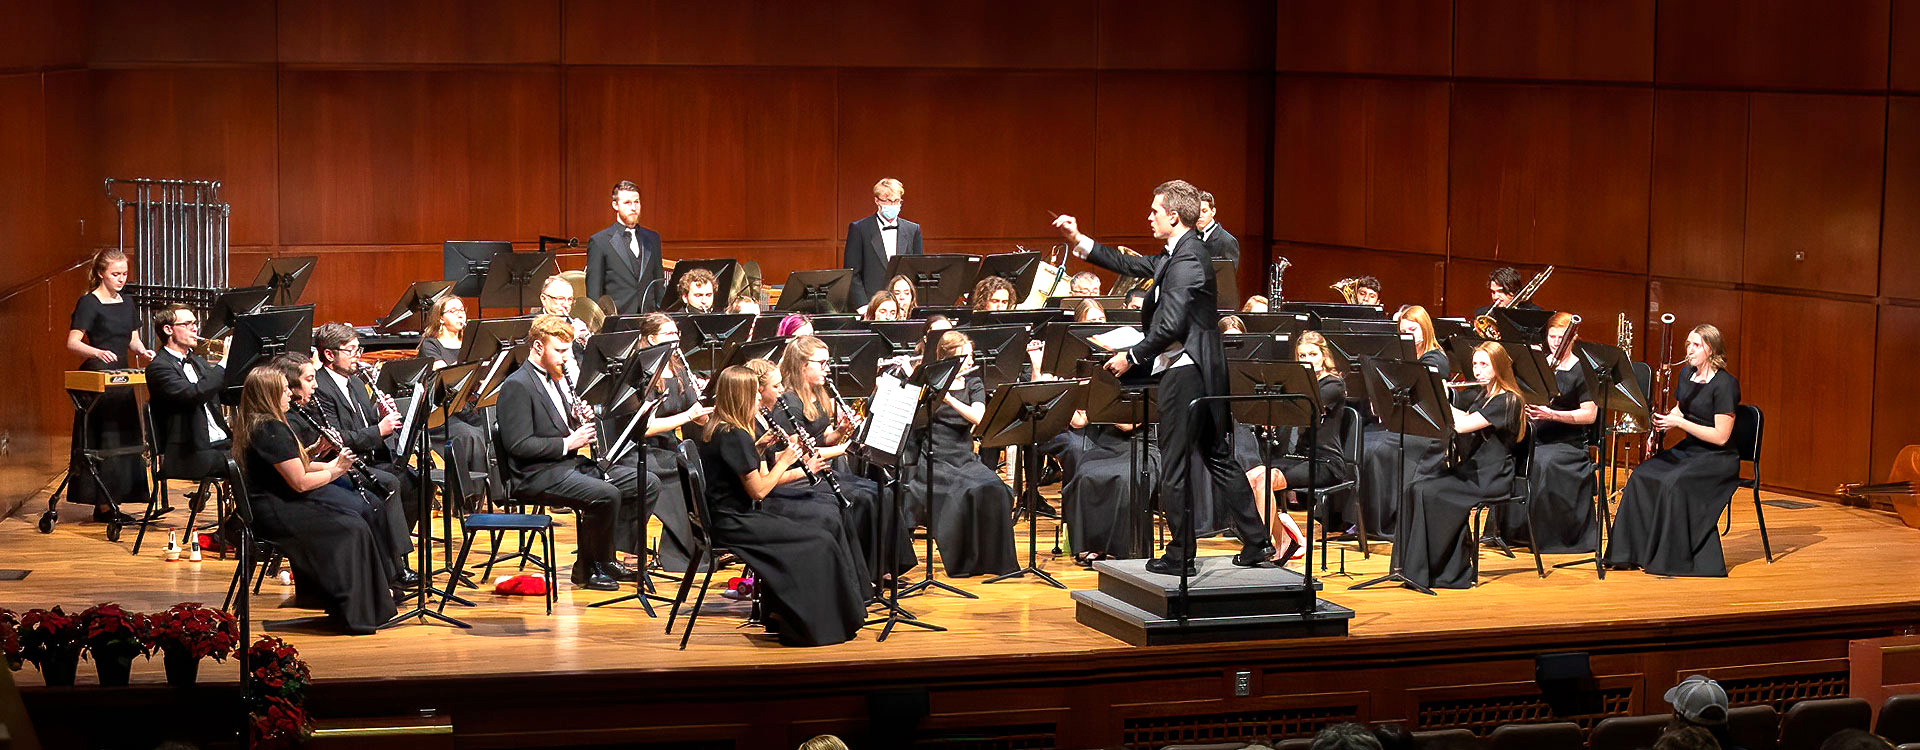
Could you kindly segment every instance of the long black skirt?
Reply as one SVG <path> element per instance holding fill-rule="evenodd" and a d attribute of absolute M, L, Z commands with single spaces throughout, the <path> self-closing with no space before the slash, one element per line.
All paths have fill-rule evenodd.
<path fill-rule="evenodd" d="M 1594 499 L 1596 488 L 1594 465 L 1585 447 L 1556 443 L 1541 443 L 1534 448 L 1529 476 L 1530 493 L 1527 505 L 1508 504 L 1499 508 L 1501 533 L 1509 543 L 1528 545 L 1548 554 L 1592 552 L 1596 550 L 1598 530 L 1594 523 Z M 1538 545 L 1534 544 L 1533 533 L 1538 535 Z M 1530 535 L 1528 516 L 1532 521 Z"/>
<path fill-rule="evenodd" d="M 763 510 L 744 513 L 715 509 L 711 530 L 719 544 L 730 549 L 755 571 L 769 619 L 783 644 L 803 646 L 831 645 L 852 639 L 865 621 L 865 588 L 857 562 L 841 542 L 814 522 L 798 520 Z"/>
<path fill-rule="evenodd" d="M 948 577 L 964 577 L 1011 572 L 1019 567 L 1013 539 L 1012 489 L 974 455 L 965 452 L 964 458 L 937 454 L 933 460 L 933 492 L 928 492 L 926 463 L 916 463 L 905 466 L 909 513 L 916 521 L 924 519 L 936 543 Z"/>
<path fill-rule="evenodd" d="M 1473 568 L 1477 547 L 1468 537 L 1469 510 L 1474 504 L 1499 497 L 1505 494 L 1453 474 L 1447 474 L 1416 483 L 1410 489 L 1406 511 L 1409 515 L 1407 539 L 1397 541 L 1394 554 L 1399 555 L 1403 573 L 1409 581 L 1430 588 L 1470 588 L 1473 584 Z M 1502 487 L 1508 482 L 1496 482 Z"/>
<path fill-rule="evenodd" d="M 1136 459 L 1145 465 L 1145 481 L 1135 481 L 1135 459 L 1126 453 L 1080 461 L 1062 489 L 1063 510 L 1068 527 L 1069 545 L 1073 554 L 1098 554 L 1122 559 L 1146 556 L 1150 550 L 1135 549 L 1135 538 L 1139 533 L 1139 526 L 1148 522 L 1149 497 L 1158 483 L 1159 455 L 1157 449 L 1148 451 Z"/>
<path fill-rule="evenodd" d="M 863 551 L 861 559 L 865 568 L 876 575 L 887 574 L 900 575 L 919 564 L 911 540 L 911 527 L 902 520 L 894 518 L 895 499 L 889 494 L 882 496 L 880 484 L 872 480 L 835 468 L 835 476 L 850 504 L 842 509 L 843 522 Z M 891 554 L 891 564 L 882 562 L 882 554 Z M 889 543 L 881 537 L 890 531 L 893 537 Z"/>
<path fill-rule="evenodd" d="M 80 412 L 74 414 L 67 501 L 93 506 L 146 502 L 150 496 L 145 460 L 138 454 L 103 458 L 98 464 L 99 481 L 89 471 L 82 453 L 84 435 L 86 448 L 101 450 L 139 446 L 143 444 L 138 405 L 131 389 L 119 388 L 101 394 L 84 425 Z"/>
<path fill-rule="evenodd" d="M 1410 497 L 1407 489 L 1419 482 L 1440 476 L 1446 456 L 1445 446 L 1437 440 L 1413 435 L 1405 436 L 1405 459 L 1401 451 L 1401 434 L 1382 430 L 1364 433 L 1359 505 L 1370 539 L 1392 540 L 1398 529 L 1398 515 L 1403 499 Z"/>
<path fill-rule="evenodd" d="M 873 580 L 866 560 L 865 547 L 849 523 L 846 510 L 825 484 L 808 485 L 804 481 L 777 485 L 762 502 L 761 508 L 765 512 L 794 520 L 822 530 L 833 542 L 838 554 L 843 554 L 854 563 L 857 575 L 862 581 Z"/>
<path fill-rule="evenodd" d="M 386 518 L 386 514 L 367 507 L 368 503 L 338 485 L 326 485 L 293 502 L 264 494 L 252 499 L 256 531 L 282 551 L 291 565 L 300 593 L 299 599 L 316 603 L 348 634 L 369 634 L 398 613 L 389 586 L 396 567 L 382 539 L 386 532 L 369 519 Z"/>
<path fill-rule="evenodd" d="M 1607 564 L 1638 566 L 1652 575 L 1718 577 L 1728 574 L 1719 534 L 1719 518 L 1739 484 L 1737 454 L 1684 443 L 1660 453 L 1636 467 L 1627 484 L 1613 526 L 1606 557 Z"/>

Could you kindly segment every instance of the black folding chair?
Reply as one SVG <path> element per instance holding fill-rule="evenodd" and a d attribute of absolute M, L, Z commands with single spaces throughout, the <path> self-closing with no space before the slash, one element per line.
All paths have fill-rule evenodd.
<path fill-rule="evenodd" d="M 1479 539 L 1484 538 L 1486 518 L 1490 515 L 1487 511 L 1495 507 L 1517 508 L 1526 515 L 1530 550 L 1536 564 L 1536 571 L 1541 578 L 1546 577 L 1544 564 L 1538 548 L 1537 536 L 1529 506 L 1532 435 L 1517 444 L 1513 457 L 1515 472 L 1507 496 L 1503 498 L 1482 501 L 1471 506 L 1469 510 L 1471 520 L 1468 526 L 1469 541 L 1474 547 L 1472 576 L 1477 585 L 1480 565 Z M 1515 555 L 1502 539 L 1502 550 L 1509 558 Z"/>
<path fill-rule="evenodd" d="M 1313 508 L 1326 508 L 1325 502 L 1339 494 L 1355 500 L 1359 497 L 1358 483 L 1361 472 L 1362 431 L 1363 425 L 1357 409 L 1351 406 L 1342 406 L 1337 411 L 1333 425 L 1322 424 L 1320 429 L 1337 429 L 1341 437 L 1340 460 L 1347 465 L 1351 479 L 1310 489 L 1293 488 L 1295 492 L 1309 502 Z M 1358 512 L 1357 503 L 1353 503 L 1356 511 L 1353 517 L 1363 557 L 1370 558 L 1370 553 L 1364 515 Z M 1320 556 L 1322 568 L 1326 568 L 1326 546 L 1330 530 L 1323 525 L 1320 535 L 1321 552 Z M 1329 518 L 1331 514 L 1322 514 L 1321 519 Z"/>
<path fill-rule="evenodd" d="M 1760 467 L 1764 421 L 1764 415 L 1759 407 L 1748 404 L 1738 404 L 1735 410 L 1735 419 L 1732 439 L 1741 461 L 1752 463 L 1753 475 L 1750 480 L 1741 480 L 1739 487 L 1751 489 L 1757 519 L 1766 558 L 1769 563 L 1773 561 L 1760 493 L 1761 476 Z M 1722 534 L 1730 532 L 1732 519 L 1732 499 L 1730 496 L 1725 515 L 1725 529 Z"/>
<path fill-rule="evenodd" d="M 255 520 L 247 483 L 238 463 L 230 456 L 226 460 L 234 512 L 233 517 L 237 520 L 239 539 L 236 545 L 239 558 L 222 610 L 233 611 L 239 599 L 247 595 L 247 588 L 251 579 L 254 593 L 258 593 L 260 585 L 280 559 L 280 553 L 271 541 L 254 535 Z M 256 568 L 260 572 L 255 576 Z"/>
<path fill-rule="evenodd" d="M 685 487 L 693 547 L 690 551 L 687 568 L 683 574 L 671 608 L 665 632 L 669 635 L 683 603 L 687 601 L 693 578 L 704 561 L 706 570 L 701 580 L 699 593 L 694 597 L 679 647 L 682 651 L 686 648 L 715 571 L 721 567 L 721 559 L 731 553 L 729 549 L 717 543 L 710 530 L 709 521 L 712 517 L 701 460 L 692 441 L 683 440 L 675 448 L 677 467 Z M 758 606 L 757 594 L 754 607 Z"/>
<path fill-rule="evenodd" d="M 1891 696 L 1882 706 L 1874 729 L 1875 733 L 1896 744 L 1920 743 L 1920 693 Z"/>

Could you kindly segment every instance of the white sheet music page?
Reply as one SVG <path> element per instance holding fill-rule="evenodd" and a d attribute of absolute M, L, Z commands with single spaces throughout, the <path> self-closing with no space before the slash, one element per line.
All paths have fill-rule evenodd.
<path fill-rule="evenodd" d="M 890 376 L 882 376 L 877 379 L 873 396 L 869 403 L 869 422 L 867 428 L 866 444 L 891 452 L 902 450 L 905 443 L 905 436 L 912 424 L 922 391 L 921 387 L 909 385 L 898 379 Z"/>

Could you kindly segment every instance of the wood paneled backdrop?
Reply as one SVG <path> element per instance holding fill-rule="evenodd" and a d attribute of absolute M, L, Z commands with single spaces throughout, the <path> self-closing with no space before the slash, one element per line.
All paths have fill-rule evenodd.
<path fill-rule="evenodd" d="M 1659 312 L 1722 326 L 1747 399 L 1769 411 L 1768 484 L 1818 492 L 1883 471 L 1894 450 L 1920 438 L 1920 400 L 1912 399 L 1920 307 L 1920 88 L 1920 4 L 1910 0 L 1318 0 L 1202 2 L 1177 8 L 1136 0 L 1075 0 L 1018 7 L 980 0 L 911 6 L 867 0 L 824 5 L 607 0 L 168 0 L 27 1 L 0 38 L 0 197 L 12 219 L 0 222 L 0 320 L 24 347 L 0 369 L 15 394 L 0 419 L 13 458 L 64 449 L 69 412 L 54 377 L 72 362 L 59 345 L 82 275 L 71 268 L 114 235 L 102 177 L 220 179 L 233 209 L 233 274 L 244 277 L 274 255 L 321 255 L 309 296 L 324 318 L 371 322 L 411 280 L 437 277 L 441 240 L 586 236 L 611 222 L 606 190 L 617 179 L 635 179 L 670 257 L 754 256 L 776 280 L 788 270 L 836 265 L 846 222 L 866 214 L 871 181 L 893 175 L 908 184 L 907 215 L 925 224 L 930 250 L 983 252 L 1048 242 L 1047 211 L 1076 213 L 1101 238 L 1147 245 L 1141 205 L 1151 185 L 1177 175 L 1213 190 L 1247 253 L 1242 285 L 1264 286 L 1263 253 L 1291 258 L 1290 297 L 1326 298 L 1333 279 L 1370 272 L 1385 280 L 1389 304 L 1420 303 L 1457 315 L 1483 302 L 1485 273 L 1502 264 L 1560 267 L 1539 301 L 1582 313 L 1590 336 L 1611 340 L 1615 314 L 1628 313 L 1644 340 Z"/>

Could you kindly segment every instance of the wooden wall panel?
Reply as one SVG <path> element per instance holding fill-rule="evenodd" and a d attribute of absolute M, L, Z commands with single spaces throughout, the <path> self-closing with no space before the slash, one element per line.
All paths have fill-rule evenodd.
<path fill-rule="evenodd" d="M 95 139 L 101 175 L 119 178 L 172 178 L 222 181 L 221 197 L 232 206 L 229 229 L 232 245 L 271 245 L 276 241 L 280 189 L 276 177 L 276 112 L 270 104 L 277 94 L 274 72 L 262 69 L 174 68 L 154 70 L 105 70 L 93 72 Z M 103 197 L 95 214 L 100 217 L 99 241 L 114 242 L 114 213 Z M 296 194 L 309 194 L 307 186 L 296 186 Z"/>
<path fill-rule="evenodd" d="M 1144 214 L 1107 218 L 1095 215 L 1093 181 L 1095 116 L 1094 77 L 1091 73 L 983 73 L 900 71 L 849 71 L 841 74 L 836 153 L 838 180 L 835 236 L 844 240 L 845 223 L 873 211 L 871 185 L 888 175 L 903 181 L 908 191 L 903 215 L 922 223 L 927 239 L 1029 237 L 1048 233 L 1048 210 L 1080 216 L 1087 232 L 1111 234 L 1144 221 Z M 854 96 L 859 90 L 890 91 L 888 98 Z"/>
<path fill-rule="evenodd" d="M 1748 94 L 1727 92 L 1663 91 L 1656 93 L 1649 265 L 1652 274 L 1731 283 L 1741 280 L 1747 213 Z"/>
<path fill-rule="evenodd" d="M 74 69 L 46 73 L 43 79 L 45 123 L 45 242 L 40 253 L 18 253 L 8 257 L 7 264 L 26 278 L 41 277 L 90 256 L 97 245 L 93 238 L 103 235 L 107 226 L 96 218 L 111 208 L 102 191 L 92 108 L 94 73 L 84 70 Z"/>
<path fill-rule="evenodd" d="M 318 259 L 302 301 L 315 303 L 315 323 L 334 321 L 365 325 L 388 312 L 410 284 L 416 281 L 438 279 L 444 275 L 441 247 L 437 244 L 426 246 L 332 247 L 283 247 L 276 255 L 280 257 L 315 255 Z M 258 269 L 267 258 L 262 253 L 236 254 L 232 264 L 235 269 Z"/>
<path fill-rule="evenodd" d="M 1880 251 L 1880 295 L 1920 300 L 1920 274 L 1913 271 L 1920 264 L 1920 213 L 1911 209 L 1920 205 L 1920 98 L 1897 96 L 1889 99 L 1883 234 Z"/>
<path fill-rule="evenodd" d="M 1799 0 L 1668 0 L 1658 4 L 1658 79 L 1661 83 L 1795 89 L 1883 89 L 1887 83 L 1890 0 L 1830 0 L 1822 3 Z"/>
<path fill-rule="evenodd" d="M 70 0 L 19 0 L 8 5 L 7 23 L 0 25 L 0 70 L 9 71 L 39 70 L 80 65 L 87 61 L 87 51 L 85 43 L 88 5 Z"/>
<path fill-rule="evenodd" d="M 435 71 L 363 72 L 284 70 L 279 76 L 281 220 L 281 244 L 426 244 L 451 239 L 515 239 L 524 241 L 562 229 L 560 205 L 560 81 L 558 72 Z"/>
<path fill-rule="evenodd" d="M 1273 236 L 1279 240 L 1355 246 L 1366 244 L 1366 172 L 1354 167 L 1366 163 L 1367 133 L 1366 124 L 1368 83 L 1358 80 L 1282 76 L 1276 82 L 1273 160 Z"/>
<path fill-rule="evenodd" d="M 1289 300 L 1328 302 L 1339 302 L 1344 300 L 1330 285 L 1344 278 L 1372 275 L 1382 282 L 1383 302 L 1389 313 L 1405 304 L 1418 304 L 1436 312 L 1440 311 L 1446 265 L 1444 260 L 1431 255 L 1309 245 L 1301 243 L 1275 243 L 1272 255 L 1287 257 L 1292 263 L 1284 278 L 1284 289 Z M 1259 280 L 1258 289 L 1265 293 L 1266 281 L 1264 273 Z"/>
<path fill-rule="evenodd" d="M 46 112 L 43 91 L 43 75 L 38 72 L 0 76 L 0 105 L 9 115 L 0 119 L 0 203 L 9 207 L 9 215 L 25 219 L 0 222 L 0 245 L 9 257 L 32 257 L 42 263 L 0 263 L 0 290 L 10 289 L 46 271 L 45 247 L 47 240 L 45 181 Z"/>
<path fill-rule="evenodd" d="M 862 67 L 1016 68 L 1091 68 L 1097 59 L 1097 0 L 1063 0 L 1056 2 L 1012 5 L 994 0 L 955 0 L 948 2 L 905 5 L 884 0 L 850 0 L 832 4 L 837 18 L 835 44 L 838 65 Z M 1169 23 L 1185 23 L 1184 12 L 1170 11 Z"/>
<path fill-rule="evenodd" d="M 577 68 L 567 72 L 565 231 L 582 239 L 612 223 L 610 187 L 624 178 L 639 184 L 644 202 L 643 223 L 670 240 L 778 240 L 817 239 L 833 236 L 833 111 L 835 93 L 833 73 L 824 71 Z"/>
<path fill-rule="evenodd" d="M 728 258 L 756 260 L 761 266 L 764 283 L 771 285 L 783 284 L 791 272 L 840 267 L 842 262 L 843 237 L 837 238 L 796 241 L 716 242 L 690 242 L 663 240 L 663 254 L 669 258 Z"/>
<path fill-rule="evenodd" d="M 1366 94 L 1366 244 L 1370 247 L 1436 253 L 1447 251 L 1447 192 L 1450 90 L 1446 84 L 1414 81 L 1379 81 L 1369 84 Z"/>
<path fill-rule="evenodd" d="M 1472 85 L 1462 84 L 1455 87 L 1450 154 L 1449 220 L 1454 255 L 1522 263 L 1550 263 L 1602 270 L 1645 272 L 1653 95 L 1644 89 Z"/>
<path fill-rule="evenodd" d="M 1767 94 L 1755 94 L 1752 99 L 1744 281 L 1750 284 L 1871 295 L 1878 291 L 1875 278 L 1862 270 L 1877 267 L 1883 171 L 1886 99 L 1877 97 Z"/>
<path fill-rule="evenodd" d="M 1266 160 L 1272 103 L 1264 78 L 1232 73 L 1101 73 L 1097 80 L 1095 195 L 1094 214 L 1107 225 L 1142 231 L 1153 187 L 1169 179 L 1183 179 L 1216 194 L 1219 222 L 1242 241 L 1243 252 L 1263 246 L 1246 238 L 1265 238 Z M 1191 104 L 1168 115 L 1163 106 L 1168 91 L 1182 91 L 1181 101 Z"/>
<path fill-rule="evenodd" d="M 1649 309 L 1645 320 L 1635 321 L 1635 341 L 1639 349 L 1639 361 L 1653 362 L 1664 357 L 1667 362 L 1677 361 L 1685 355 L 1684 338 L 1693 326 L 1703 323 L 1715 324 L 1722 332 L 1731 371 L 1746 384 L 1747 374 L 1745 364 L 1748 360 L 1742 337 L 1744 326 L 1742 294 L 1729 288 L 1676 281 L 1655 281 L 1649 284 Z M 1660 335 L 1659 317 L 1664 313 L 1672 313 L 1676 316 L 1671 351 L 1664 353 L 1656 352 Z M 1768 325 L 1763 321 L 1755 321 L 1754 325 Z"/>
<path fill-rule="evenodd" d="M 1905 306 L 1881 306 L 1879 312 L 1873 385 L 1871 449 L 1868 473 L 1861 478 L 1844 481 L 1886 482 L 1889 467 L 1900 449 L 1907 445 L 1920 443 L 1920 399 L 1913 394 L 1920 393 L 1920 357 L 1916 356 L 1916 342 L 1920 342 L 1920 308 Z"/>
<path fill-rule="evenodd" d="M 1743 402 L 1758 405 L 1766 416 L 1765 482 L 1807 491 L 1830 492 L 1841 481 L 1858 481 L 1868 470 L 1870 430 L 1861 420 L 1874 411 L 1874 369 L 1868 365 L 1875 358 L 1875 308 L 1871 304 L 1749 292 L 1743 294 L 1743 358 L 1730 361 L 1729 369 L 1741 381 Z M 1822 368 L 1819 377 L 1810 377 L 1811 362 L 1831 362 L 1840 366 Z"/>
<path fill-rule="evenodd" d="M 1655 0 L 1540 0 L 1518 3 L 1495 0 L 1456 0 L 1454 5 L 1455 75 L 1477 77 L 1563 79 L 1621 81 L 1649 81 L 1653 80 Z"/>
<path fill-rule="evenodd" d="M 1275 28 L 1277 4 L 1266 0 L 1205 0 L 1183 4 L 1175 11 L 1167 4 L 1148 0 L 1100 0 L 1098 11 L 1098 65 L 1104 69 L 1217 70 L 1270 70 L 1275 56 L 1271 29 Z M 1183 21 L 1170 23 L 1168 13 L 1177 12 Z"/>
<path fill-rule="evenodd" d="M 676 0 L 561 0 L 562 60 L 568 64 L 756 65 L 823 66 L 835 64 L 838 16 L 819 4 L 737 2 L 715 3 L 689 3 Z"/>
<path fill-rule="evenodd" d="M 405 3 L 382 0 L 277 0 L 278 54 L 280 62 L 349 65 L 408 63 L 554 63 L 560 61 L 559 0 L 411 0 Z"/>
<path fill-rule="evenodd" d="M 1452 3 L 1446 0 L 1299 0 L 1278 4 L 1276 60 L 1277 70 L 1352 73 L 1431 75 L 1447 75 L 1452 67 Z"/>
<path fill-rule="evenodd" d="M 1890 88 L 1910 92 L 1920 92 L 1920 5 L 1911 0 L 1893 0 L 1891 14 L 1892 31 L 1889 82 Z"/>
<path fill-rule="evenodd" d="M 277 61 L 276 3 L 250 0 L 92 0 L 90 13 L 90 60 L 95 63 L 166 62 L 206 62 L 271 63 Z M 295 35 L 312 34 L 313 27 L 293 28 Z"/>

